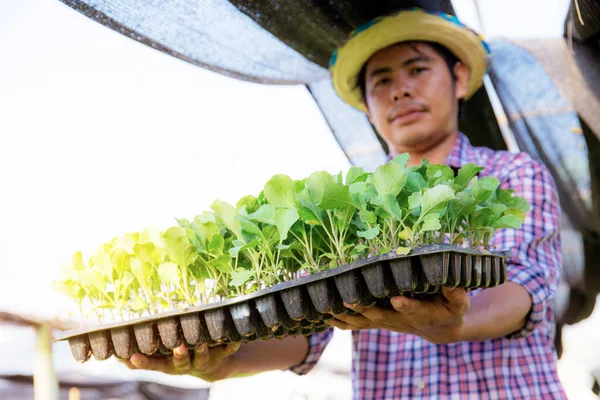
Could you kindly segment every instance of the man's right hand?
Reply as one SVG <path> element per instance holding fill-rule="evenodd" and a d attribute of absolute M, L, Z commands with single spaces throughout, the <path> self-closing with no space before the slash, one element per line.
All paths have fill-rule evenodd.
<path fill-rule="evenodd" d="M 130 369 L 142 369 L 162 372 L 167 374 L 178 375 L 188 374 L 209 382 L 225 379 L 231 376 L 233 372 L 231 368 L 230 356 L 234 354 L 240 347 L 240 343 L 231 343 L 231 344 L 210 348 L 206 344 L 202 344 L 195 349 L 190 350 L 183 344 L 173 350 L 173 355 L 158 357 L 150 357 L 137 353 L 131 356 L 130 360 L 122 360 Z"/>

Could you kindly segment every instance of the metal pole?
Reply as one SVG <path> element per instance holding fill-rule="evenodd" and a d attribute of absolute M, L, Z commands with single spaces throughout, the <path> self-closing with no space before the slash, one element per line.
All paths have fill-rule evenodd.
<path fill-rule="evenodd" d="M 506 114 L 492 82 L 487 73 L 483 79 L 483 83 L 490 100 L 491 105 L 508 151 L 515 153 L 521 151 L 516 141 L 514 133 L 510 127 L 508 118 Z M 480 27 L 481 33 L 486 35 L 481 11 L 478 0 L 474 0 L 474 4 L 477 14 Z"/>
<path fill-rule="evenodd" d="M 34 396 L 35 400 L 58 400 L 59 388 L 57 379 L 53 368 L 52 351 L 52 331 L 49 323 L 43 322 L 38 325 L 36 329 L 37 336 L 36 341 L 35 365 L 33 381 L 34 387 Z"/>

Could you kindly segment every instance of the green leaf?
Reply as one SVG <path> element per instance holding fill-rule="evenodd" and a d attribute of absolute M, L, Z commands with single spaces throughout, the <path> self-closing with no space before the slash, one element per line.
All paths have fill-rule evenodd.
<path fill-rule="evenodd" d="M 504 215 L 494 223 L 493 227 L 496 229 L 508 228 L 517 229 L 521 228 L 523 221 L 522 219 L 514 215 Z"/>
<path fill-rule="evenodd" d="M 149 308 L 148 304 L 140 297 L 137 294 L 134 299 L 133 307 L 133 311 L 137 312 L 145 310 Z"/>
<path fill-rule="evenodd" d="M 72 265 L 75 270 L 81 270 L 85 269 L 85 265 L 83 261 L 83 259 L 82 252 L 78 251 L 73 255 L 72 260 Z"/>
<path fill-rule="evenodd" d="M 377 191 L 375 189 L 372 184 L 365 182 L 357 182 L 350 185 L 349 188 L 350 196 L 353 203 L 360 209 L 366 209 L 368 201 L 377 195 Z"/>
<path fill-rule="evenodd" d="M 440 229 L 441 228 L 440 219 L 440 215 L 437 213 L 433 213 L 425 216 L 422 221 L 423 223 L 421 229 L 421 231 L 435 231 Z"/>
<path fill-rule="evenodd" d="M 113 273 L 113 265 L 111 261 L 111 257 L 100 248 L 90 262 L 93 263 L 94 267 L 98 268 L 102 273 L 108 277 L 112 277 Z"/>
<path fill-rule="evenodd" d="M 403 230 L 398 234 L 398 238 L 402 240 L 407 240 L 411 238 L 412 236 L 412 230 L 410 227 L 406 226 L 405 226 Z"/>
<path fill-rule="evenodd" d="M 356 166 L 352 166 L 348 171 L 346 175 L 346 185 L 350 185 L 356 182 L 364 182 L 364 181 L 368 175 L 369 174 L 365 174 L 364 168 Z"/>
<path fill-rule="evenodd" d="M 399 165 L 403 168 L 407 168 L 406 167 L 410 158 L 410 154 L 408 153 L 403 153 L 399 155 L 394 157 L 390 162 L 393 163 L 395 163 Z"/>
<path fill-rule="evenodd" d="M 454 192 L 451 188 L 445 185 L 439 185 L 424 190 L 421 201 L 421 209 L 420 220 L 431 213 L 443 213 L 446 207 L 447 203 L 455 197 Z"/>
<path fill-rule="evenodd" d="M 272 177 L 265 185 L 264 190 L 264 194 L 268 202 L 273 205 L 280 208 L 290 208 L 295 206 L 296 202 L 296 195 L 293 181 L 288 175 L 279 174 Z"/>
<path fill-rule="evenodd" d="M 335 182 L 327 184 L 323 193 L 322 201 L 318 205 L 321 209 L 329 210 L 343 207 L 350 206 L 354 208 L 358 208 L 351 199 L 348 186 L 338 183 Z"/>
<path fill-rule="evenodd" d="M 247 243 L 240 241 L 234 241 L 234 247 L 231 247 L 228 251 L 229 255 L 232 257 L 238 257 L 239 253 L 243 251 L 251 248 L 255 248 L 260 243 L 260 239 L 255 239 Z"/>
<path fill-rule="evenodd" d="M 507 210 L 505 211 L 505 215 L 514 215 L 524 220 L 526 213 L 530 210 L 530 206 L 524 198 L 518 196 L 514 196 L 514 190 L 510 189 L 496 189 L 496 201 L 507 206 Z"/>
<path fill-rule="evenodd" d="M 259 208 L 259 203 L 257 198 L 253 196 L 249 195 L 241 198 L 236 204 L 236 209 L 240 210 L 240 209 L 244 208 L 248 214 L 253 213 Z"/>
<path fill-rule="evenodd" d="M 206 224 L 211 223 L 216 224 L 216 221 L 215 214 L 211 212 L 207 211 L 206 211 L 201 214 L 195 218 L 195 222 L 196 221 L 201 224 Z"/>
<path fill-rule="evenodd" d="M 136 281 L 134 277 L 131 273 L 130 271 L 126 271 L 120 281 L 121 289 L 121 293 L 127 294 L 127 289 Z"/>
<path fill-rule="evenodd" d="M 348 206 L 340 208 L 333 210 L 334 222 L 337 228 L 341 231 L 346 230 L 348 226 L 351 222 L 354 214 L 356 210 Z"/>
<path fill-rule="evenodd" d="M 414 192 L 408 199 L 408 206 L 409 210 L 413 210 L 418 209 L 421 207 L 422 199 L 422 193 L 420 192 Z"/>
<path fill-rule="evenodd" d="M 428 185 L 424 177 L 418 172 L 413 171 L 409 171 L 407 176 L 407 180 L 405 185 L 406 189 L 410 192 L 419 192 Z"/>
<path fill-rule="evenodd" d="M 133 246 L 133 251 L 136 257 L 143 261 L 151 264 L 156 266 L 160 264 L 164 259 L 164 250 L 155 245 L 153 242 L 147 242 L 145 243 L 139 243 Z"/>
<path fill-rule="evenodd" d="M 407 255 L 411 252 L 412 248 L 410 247 L 398 247 L 396 250 L 396 254 L 399 255 Z"/>
<path fill-rule="evenodd" d="M 487 176 L 480 179 L 476 177 L 472 178 L 472 183 L 470 187 L 474 197 L 478 202 L 485 202 L 494 194 L 500 183 L 500 182 L 496 177 Z"/>
<path fill-rule="evenodd" d="M 327 185 L 331 183 L 335 183 L 334 178 L 328 172 L 322 171 L 318 171 L 313 173 L 307 178 L 306 183 L 307 192 L 312 203 L 316 205 L 320 204 L 323 199 L 324 192 Z"/>
<path fill-rule="evenodd" d="M 493 211 L 495 218 L 499 218 L 502 213 L 507 209 L 507 206 L 503 204 L 493 203 L 494 204 L 490 204 L 488 207 Z"/>
<path fill-rule="evenodd" d="M 198 254 L 188 238 L 187 232 L 185 229 L 178 227 L 171 227 L 162 234 L 163 239 L 166 245 L 166 252 L 170 259 L 178 265 L 184 268 L 193 263 L 197 259 Z"/>
<path fill-rule="evenodd" d="M 69 281 L 54 281 L 52 284 L 53 289 L 64 294 L 68 297 L 78 301 L 84 297 L 85 293 L 76 282 L 68 280 Z"/>
<path fill-rule="evenodd" d="M 230 274 L 232 270 L 231 259 L 232 258 L 228 255 L 224 255 L 224 254 L 217 258 L 212 260 L 208 263 L 212 268 L 214 268 L 219 271 L 226 274 Z"/>
<path fill-rule="evenodd" d="M 484 168 L 476 164 L 469 163 L 471 164 L 466 164 L 460 168 L 454 182 L 457 191 L 461 191 L 465 189 L 470 181 L 475 176 L 480 172 L 484 170 Z"/>
<path fill-rule="evenodd" d="M 405 185 L 407 178 L 407 172 L 399 163 L 387 163 L 376 168 L 376 170 L 373 176 L 373 185 L 379 194 L 392 194 L 393 196 L 397 196 Z"/>
<path fill-rule="evenodd" d="M 242 215 L 237 215 L 236 218 L 240 223 L 242 230 L 251 234 L 255 235 L 262 236 L 262 232 L 259 226 L 244 216 Z"/>
<path fill-rule="evenodd" d="M 319 225 L 321 224 L 320 219 L 314 211 L 308 208 L 303 206 L 299 206 L 297 209 L 300 219 L 304 222 L 309 225 Z"/>
<path fill-rule="evenodd" d="M 172 284 L 178 287 L 180 282 L 180 271 L 178 265 L 171 262 L 165 262 L 160 264 L 158 268 L 158 275 L 161 281 L 165 283 Z"/>
<path fill-rule="evenodd" d="M 242 269 L 239 269 L 232 271 L 230 277 L 230 285 L 236 287 L 240 287 L 250 280 L 254 275 L 253 271 Z"/>
<path fill-rule="evenodd" d="M 279 233 L 279 243 L 282 243 L 287 237 L 290 229 L 299 218 L 298 211 L 294 208 L 287 209 L 278 209 L 275 214 L 276 227 Z"/>
<path fill-rule="evenodd" d="M 359 245 L 357 245 L 352 248 L 351 254 L 353 255 L 357 255 L 368 249 L 368 246 L 363 244 Z"/>
<path fill-rule="evenodd" d="M 362 210 L 360 211 L 359 212 L 359 217 L 361 221 L 367 224 L 374 224 L 377 222 L 377 218 L 376 214 L 370 211 L 366 210 Z"/>
<path fill-rule="evenodd" d="M 241 226 L 239 221 L 235 218 L 238 213 L 236 209 L 232 206 L 225 202 L 217 200 L 210 206 L 215 212 L 216 216 L 224 223 L 228 230 L 232 232 L 236 237 L 240 238 L 242 237 L 241 230 Z"/>
<path fill-rule="evenodd" d="M 380 230 L 379 225 L 376 225 L 376 226 L 372 228 L 365 231 L 357 231 L 357 235 L 368 240 L 371 240 L 375 238 L 379 235 Z"/>
<path fill-rule="evenodd" d="M 491 226 L 492 222 L 495 218 L 496 214 L 492 208 L 486 207 L 482 207 L 473 213 L 470 218 L 470 229 L 477 229 L 486 228 Z"/>
<path fill-rule="evenodd" d="M 131 256 L 124 250 L 120 248 L 116 248 L 110 256 L 112 264 L 114 269 L 117 273 L 119 277 L 123 276 L 125 272 L 130 269 L 129 261 Z M 181 229 L 180 227 L 176 229 Z"/>
<path fill-rule="evenodd" d="M 451 167 L 447 165 L 437 164 L 428 166 L 426 173 L 426 176 L 429 182 L 429 186 L 432 187 L 435 185 L 445 183 L 452 183 L 454 179 L 454 173 Z"/>
<path fill-rule="evenodd" d="M 215 255 L 222 254 L 225 246 L 224 239 L 220 234 L 215 234 L 212 238 L 208 244 L 207 249 L 213 255 Z"/>
<path fill-rule="evenodd" d="M 468 216 L 475 212 L 478 203 L 473 197 L 472 193 L 464 191 L 456 193 L 456 198 L 450 202 L 449 207 L 451 216 L 455 218 Z"/>
<path fill-rule="evenodd" d="M 381 194 L 371 200 L 371 204 L 378 206 L 385 210 L 389 214 L 397 221 L 402 221 L 402 211 L 395 196 L 391 194 Z"/>
<path fill-rule="evenodd" d="M 144 262 L 135 256 L 130 259 L 131 272 L 142 288 L 149 290 L 148 284 L 151 280 L 154 275 L 154 271 L 152 266 L 148 263 Z"/>
<path fill-rule="evenodd" d="M 270 204 L 263 204 L 258 210 L 251 214 L 246 217 L 249 219 L 258 222 L 270 225 L 276 225 L 275 218 L 275 213 L 277 209 L 274 205 Z"/>

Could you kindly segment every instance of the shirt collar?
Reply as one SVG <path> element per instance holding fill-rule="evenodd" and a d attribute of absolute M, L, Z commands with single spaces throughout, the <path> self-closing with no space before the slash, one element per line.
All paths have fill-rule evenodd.
<path fill-rule="evenodd" d="M 468 163 L 473 161 L 469 158 L 470 154 L 471 146 L 469 139 L 461 132 L 458 133 L 457 139 L 451 151 L 445 160 L 445 164 L 452 167 L 459 168 Z M 392 157 L 388 154 L 387 162 L 391 161 Z"/>
<path fill-rule="evenodd" d="M 461 132 L 459 132 L 455 143 L 451 151 L 445 160 L 445 164 L 449 166 L 459 168 L 473 160 L 470 160 L 471 148 L 472 147 L 468 138 Z"/>

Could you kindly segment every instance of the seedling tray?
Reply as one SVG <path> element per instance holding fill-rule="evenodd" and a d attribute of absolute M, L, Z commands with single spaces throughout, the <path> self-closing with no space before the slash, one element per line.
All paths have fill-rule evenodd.
<path fill-rule="evenodd" d="M 246 295 L 223 301 L 133 320 L 69 332 L 57 341 L 68 340 L 75 360 L 83 363 L 93 355 L 96 360 L 108 359 L 113 354 L 121 358 L 128 358 L 137 351 L 151 356 L 171 353 L 172 349 L 184 343 L 191 349 L 203 343 L 213 346 L 233 342 L 247 342 L 261 339 L 282 338 L 286 336 L 307 335 L 327 329 L 326 320 L 333 318 L 332 314 L 342 314 L 354 312 L 343 306 L 343 302 L 365 306 L 391 307 L 389 299 L 395 295 L 425 296 L 438 292 L 442 286 L 472 289 L 499 285 L 506 281 L 506 259 L 510 253 L 467 249 L 451 245 L 439 244 L 414 248 L 409 255 L 386 254 L 365 259 L 343 266 L 283 283 Z"/>

